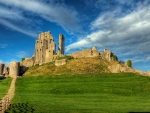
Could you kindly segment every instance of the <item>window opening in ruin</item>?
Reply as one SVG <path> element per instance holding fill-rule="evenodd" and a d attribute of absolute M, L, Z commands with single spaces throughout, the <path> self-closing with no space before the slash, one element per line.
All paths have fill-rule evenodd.
<path fill-rule="evenodd" d="M 37 42 L 38 44 L 38 41 Z"/>
<path fill-rule="evenodd" d="M 41 49 L 40 50 L 41 52 Z"/>
<path fill-rule="evenodd" d="M 50 43 L 52 43 L 52 40 L 50 40 Z"/>

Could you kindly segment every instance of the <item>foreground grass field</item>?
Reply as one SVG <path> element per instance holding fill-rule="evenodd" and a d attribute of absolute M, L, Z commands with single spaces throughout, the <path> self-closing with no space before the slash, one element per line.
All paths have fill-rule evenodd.
<path fill-rule="evenodd" d="M 11 83 L 11 81 L 13 79 L 9 78 L 4 78 L 6 79 L 0 78 L 0 98 L 4 97 L 7 93 Z"/>
<path fill-rule="evenodd" d="M 71 76 L 67 75 L 57 76 L 35 76 L 37 77 L 32 76 L 24 77 L 17 79 L 15 96 L 11 104 L 14 105 L 15 110 L 17 105 L 19 113 L 19 107 L 23 108 L 21 112 L 29 112 L 52 113 L 104 113 L 111 112 L 109 113 L 134 112 L 143 112 L 150 111 L 150 78 L 128 73 L 129 74 L 110 74 L 88 75 L 77 75 Z"/>

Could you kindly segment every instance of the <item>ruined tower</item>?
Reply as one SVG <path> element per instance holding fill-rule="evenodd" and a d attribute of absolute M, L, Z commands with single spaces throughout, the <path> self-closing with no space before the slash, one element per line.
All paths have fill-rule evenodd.
<path fill-rule="evenodd" d="M 64 54 L 64 36 L 61 34 L 59 34 L 59 38 L 58 51 L 61 53 L 59 54 Z"/>
<path fill-rule="evenodd" d="M 19 76 L 20 64 L 21 63 L 17 62 L 13 61 L 14 62 L 10 62 L 8 66 L 9 75 L 10 77 L 14 77 Z"/>
<path fill-rule="evenodd" d="M 54 39 L 49 30 L 48 32 L 46 32 L 39 34 L 39 38 L 36 42 L 35 51 L 35 64 L 42 64 L 53 59 L 52 56 L 53 58 L 53 56 L 56 52 L 56 46 L 54 42 Z"/>
<path fill-rule="evenodd" d="M 40 34 L 39 33 L 38 40 L 36 40 L 35 47 L 35 54 L 30 58 L 25 58 L 25 59 L 22 63 L 22 65 L 26 67 L 30 67 L 37 64 L 41 65 L 41 64 L 50 62 L 54 61 L 57 57 L 61 57 L 64 56 L 64 37 L 61 33 L 59 36 L 59 39 L 58 52 L 56 52 L 56 45 L 54 41 L 54 38 L 50 32 L 51 31 L 46 31 L 48 32 L 44 32 Z"/>

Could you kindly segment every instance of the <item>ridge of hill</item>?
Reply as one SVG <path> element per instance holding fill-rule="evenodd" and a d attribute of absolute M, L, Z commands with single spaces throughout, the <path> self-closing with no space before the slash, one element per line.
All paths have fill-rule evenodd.
<path fill-rule="evenodd" d="M 29 68 L 23 75 L 24 76 L 28 76 L 33 75 L 31 76 L 46 75 L 56 75 L 73 74 L 71 75 L 78 74 L 89 74 L 108 73 L 112 73 L 129 72 L 141 74 L 143 75 L 143 72 L 131 68 L 126 66 L 126 65 L 120 63 L 116 61 L 107 61 L 103 59 L 100 57 L 92 57 L 90 58 L 76 58 L 68 60 L 67 59 L 67 63 L 65 65 L 57 66 L 56 67 L 55 62 L 46 63 L 41 65 L 36 65 Z"/>

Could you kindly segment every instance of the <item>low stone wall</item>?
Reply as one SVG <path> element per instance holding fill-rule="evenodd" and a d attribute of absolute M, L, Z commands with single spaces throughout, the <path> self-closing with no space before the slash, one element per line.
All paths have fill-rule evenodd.
<path fill-rule="evenodd" d="M 34 64 L 34 56 L 30 57 L 32 58 L 24 58 L 26 59 L 22 62 L 22 66 L 29 67 L 33 66 Z"/>
<path fill-rule="evenodd" d="M 7 110 L 10 106 L 10 98 L 9 97 L 5 97 L 7 98 L 0 99 L 0 113 L 4 113 L 6 109 Z"/>
<path fill-rule="evenodd" d="M 125 72 L 137 73 L 141 75 L 145 75 L 144 74 L 142 71 L 134 69 L 125 65 L 122 65 L 118 63 L 119 64 L 115 64 L 108 67 L 109 71 L 110 69 L 110 72 L 114 73 L 123 72 L 127 73 Z"/>
<path fill-rule="evenodd" d="M 61 59 L 63 60 L 55 60 L 55 65 L 58 66 L 65 65 L 66 63 L 66 59 Z"/>

